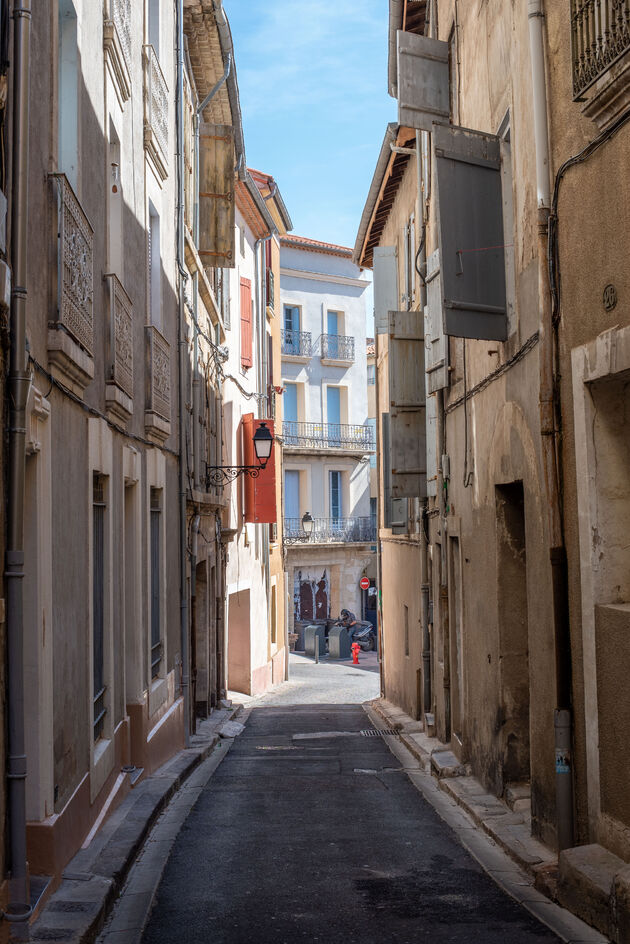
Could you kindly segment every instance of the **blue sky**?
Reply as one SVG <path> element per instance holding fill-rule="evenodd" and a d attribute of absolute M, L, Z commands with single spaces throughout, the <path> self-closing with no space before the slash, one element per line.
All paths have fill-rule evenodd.
<path fill-rule="evenodd" d="M 274 175 L 291 216 L 297 234 L 353 247 L 387 121 L 395 120 L 395 102 L 387 94 L 388 0 L 223 0 L 233 36 L 248 165 Z"/>

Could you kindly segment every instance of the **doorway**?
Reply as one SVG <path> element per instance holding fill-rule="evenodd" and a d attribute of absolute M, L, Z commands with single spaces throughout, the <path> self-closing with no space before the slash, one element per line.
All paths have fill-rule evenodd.
<path fill-rule="evenodd" d="M 503 790 L 509 784 L 530 781 L 530 703 L 526 547 L 524 491 L 522 481 L 509 484 L 496 487 L 498 614 L 500 670 L 501 744 Z"/>

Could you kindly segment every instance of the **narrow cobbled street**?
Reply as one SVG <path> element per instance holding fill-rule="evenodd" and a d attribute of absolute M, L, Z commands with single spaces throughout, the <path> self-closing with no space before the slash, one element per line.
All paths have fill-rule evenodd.
<path fill-rule="evenodd" d="M 183 797 L 176 797 L 156 828 L 134 879 L 134 872 L 101 939 L 108 944 L 131 944 L 139 939 L 142 911 L 152 906 L 142 941 L 146 944 L 207 944 L 257 944 L 325 941 L 329 944 L 364 944 L 432 942 L 552 942 L 557 937 L 499 888 L 417 790 L 412 778 L 426 775 L 395 737 L 376 734 L 378 721 L 359 704 L 303 704 L 318 683 L 333 701 L 343 695 L 356 702 L 362 692 L 372 696 L 379 679 L 369 657 L 361 672 L 352 666 L 317 665 L 293 656 L 292 680 L 245 709 L 245 731 L 231 741 L 222 763 L 198 770 L 196 801 L 188 813 Z M 164 867 L 161 849 L 171 849 Z"/>

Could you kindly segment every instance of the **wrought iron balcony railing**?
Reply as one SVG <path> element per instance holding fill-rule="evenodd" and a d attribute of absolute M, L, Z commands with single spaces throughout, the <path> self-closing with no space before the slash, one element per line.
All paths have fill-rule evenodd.
<path fill-rule="evenodd" d="M 353 450 L 364 453 L 373 452 L 375 448 L 374 431 L 372 427 L 365 425 L 308 423 L 289 421 L 282 424 L 282 430 L 283 442 L 285 446 L 297 446 L 317 449 L 330 448 Z"/>
<path fill-rule="evenodd" d="M 88 354 L 92 355 L 94 344 L 93 315 L 93 251 L 94 231 L 66 176 L 60 173 L 51 175 L 57 186 L 57 213 L 56 217 L 57 253 L 57 306 L 56 321 Z"/>
<path fill-rule="evenodd" d="M 338 360 L 346 361 L 350 362 L 354 360 L 355 352 L 355 339 L 352 337 L 330 334 L 322 334 L 321 339 L 321 357 L 325 359 Z"/>
<path fill-rule="evenodd" d="M 571 0 L 573 65 L 573 94 L 577 98 L 625 52 L 630 48 L 630 0 Z"/>
<path fill-rule="evenodd" d="M 291 539 L 293 543 L 315 544 L 330 543 L 369 543 L 376 540 L 376 519 L 371 516 L 361 517 L 315 518 L 311 534 L 307 535 L 303 530 L 302 519 L 298 518 L 284 518 L 284 537 Z"/>
<path fill-rule="evenodd" d="M 168 163 L 168 88 L 162 72 L 156 51 L 152 45 L 144 45 L 145 76 L 144 93 L 144 145 L 162 179 L 166 179 Z"/>
<path fill-rule="evenodd" d="M 107 346 L 106 379 L 120 388 L 129 398 L 133 398 L 133 305 L 116 274 L 109 274 L 104 277 L 109 284 L 109 322 L 107 326 Z"/>
<path fill-rule="evenodd" d="M 311 332 L 302 332 L 290 329 L 286 329 L 281 332 L 281 346 L 282 354 L 287 355 L 308 357 L 311 356 L 312 347 L 311 336 Z"/>
<path fill-rule="evenodd" d="M 152 413 L 170 423 L 171 404 L 170 399 L 170 345 L 158 329 L 152 325 L 145 326 L 146 358 L 147 373 L 146 377 L 145 412 Z"/>

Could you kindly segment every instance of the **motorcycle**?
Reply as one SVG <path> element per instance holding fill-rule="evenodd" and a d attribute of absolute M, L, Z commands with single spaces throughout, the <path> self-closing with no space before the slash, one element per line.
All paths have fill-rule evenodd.
<path fill-rule="evenodd" d="M 377 640 L 376 631 L 373 625 L 369 621 L 355 620 L 349 625 L 342 619 L 338 619 L 333 625 L 347 627 L 350 637 L 350 643 L 357 642 L 362 651 L 374 651 L 377 646 Z"/>

